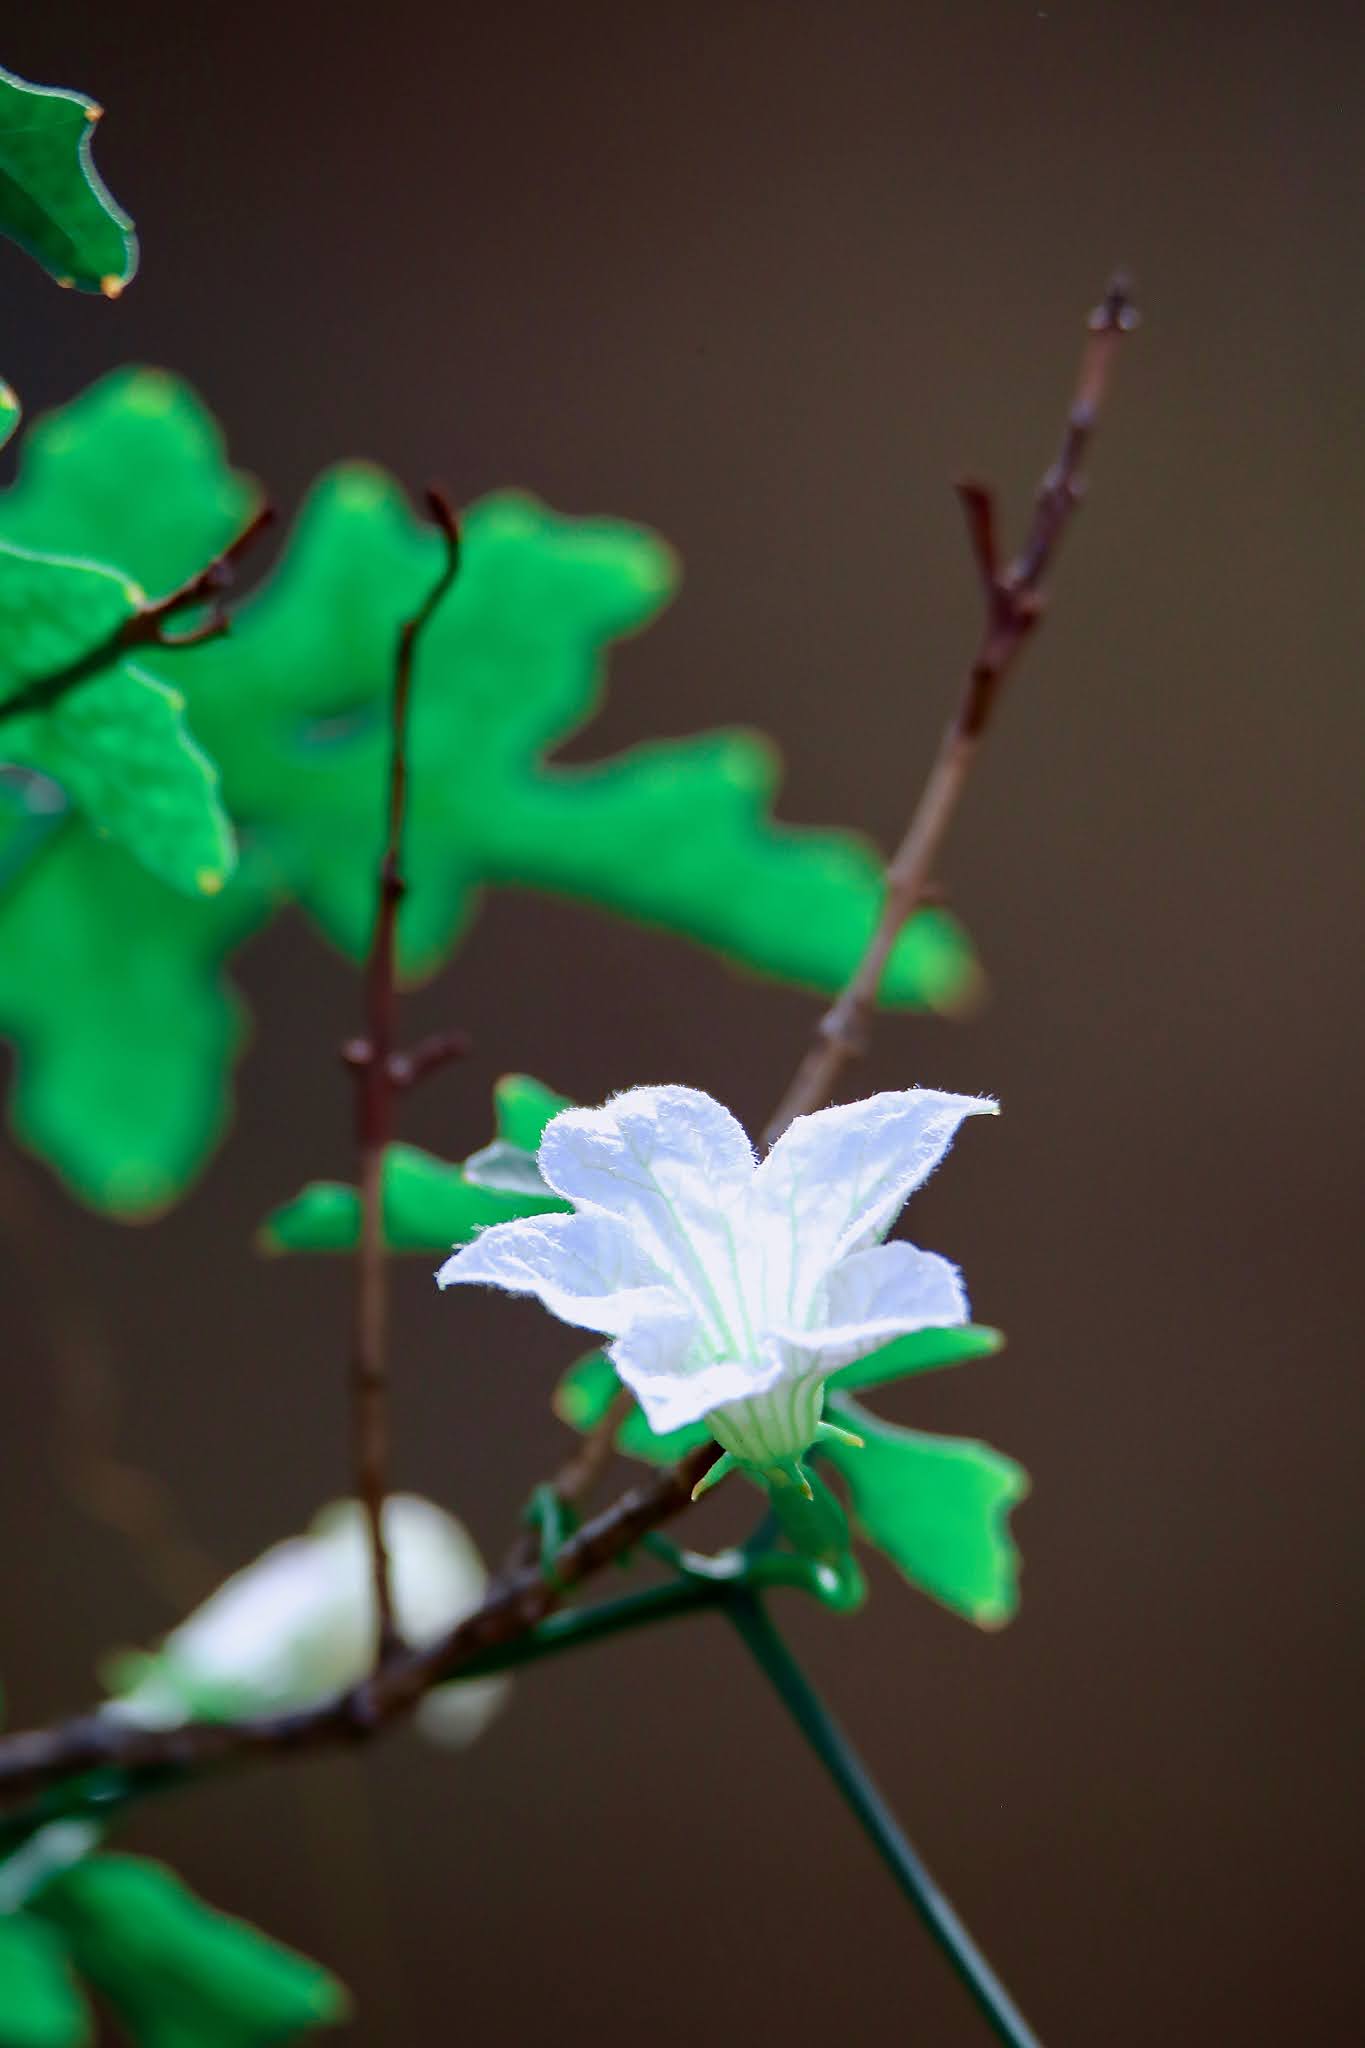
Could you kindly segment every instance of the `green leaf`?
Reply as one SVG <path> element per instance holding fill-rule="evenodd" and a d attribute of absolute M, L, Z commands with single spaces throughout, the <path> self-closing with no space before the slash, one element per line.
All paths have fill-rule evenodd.
<path fill-rule="evenodd" d="M 166 1867 L 136 1857 L 103 1855 L 89 1860 L 47 1886 L 34 1908 L 64 1935 L 79 1969 L 106 1998 L 141 2048 L 265 2048 L 265 2044 L 288 2041 L 312 2029 L 339 2024 L 347 2014 L 344 1988 L 320 1966 L 277 1943 L 247 1923 L 221 1913 L 201 1901 Z"/>
<path fill-rule="evenodd" d="M 11 387 L 0 378 L 0 448 L 4 447 L 19 425 L 23 413 L 19 399 Z"/>
<path fill-rule="evenodd" d="M 557 1416 L 569 1426 L 587 1433 L 601 1422 L 622 1384 L 604 1350 L 596 1349 L 579 1358 L 564 1373 L 555 1390 L 552 1405 Z"/>
<path fill-rule="evenodd" d="M 227 1125 L 230 1062 L 244 1036 L 241 1007 L 222 979 L 223 959 L 269 915 L 277 899 L 259 868 L 236 876 L 218 897 L 193 899 L 159 883 L 69 812 L 50 786 L 0 784 L 0 1028 L 19 1048 L 10 1115 L 17 1136 L 52 1164 L 84 1199 L 130 1219 L 155 1213 L 181 1192 Z M 228 542 L 256 502 L 255 485 L 227 469 L 218 429 L 184 386 L 159 372 L 141 371 L 106 377 L 72 407 L 37 420 L 22 438 L 19 484 L 0 496 L 0 537 L 30 551 L 88 557 L 113 554 L 138 582 L 155 590 L 176 587 Z"/>
<path fill-rule="evenodd" d="M 129 848 L 152 872 L 178 888 L 215 894 L 234 864 L 232 837 L 218 797 L 216 772 L 184 727 L 181 697 L 125 659 L 114 657 L 92 675 L 25 710 L 32 687 L 102 649 L 146 600 L 142 589 L 123 575 L 83 562 L 43 555 L 0 543 L 0 758 L 50 777 L 63 788 L 99 831 Z"/>
<path fill-rule="evenodd" d="M 88 2011 L 70 1972 L 64 1946 L 50 1928 L 27 1914 L 0 1914 L 0 2048 L 79 2048 L 93 2039 Z"/>
<path fill-rule="evenodd" d="M 385 1243 L 394 1252 L 439 1254 L 470 1239 L 489 1224 L 563 1210 L 570 1206 L 546 1191 L 542 1196 L 497 1191 L 470 1181 L 460 1165 L 444 1162 L 420 1148 L 396 1143 L 386 1152 L 382 1188 Z M 267 1217 L 258 1234 L 258 1247 L 268 1253 L 350 1251 L 359 1240 L 360 1202 L 355 1188 L 343 1183 L 318 1181 Z M 512 1144 L 514 1132 L 530 1141 L 523 1151 L 537 1146 L 543 1125 L 568 1102 L 528 1076 L 508 1075 L 494 1083 L 493 1097 L 497 1142 Z"/>
<path fill-rule="evenodd" d="M 0 1019 L 18 1054 L 9 1112 L 16 1137 L 63 1173 L 77 1192 L 115 1215 L 136 1219 L 155 1214 L 175 1198 L 228 1121 L 230 1059 L 243 1035 L 243 1009 L 220 975 L 223 954 L 268 914 L 269 900 L 234 884 L 211 902 L 172 891 L 117 848 L 98 841 L 79 818 L 61 810 L 28 812 L 23 797 L 0 784 L 0 876 L 11 836 L 21 841 L 17 874 L 0 891 Z M 25 836 L 41 846 L 37 854 L 22 852 Z"/>
<path fill-rule="evenodd" d="M 498 1078 L 492 1089 L 495 1124 L 495 1141 L 534 1155 L 539 1147 L 546 1125 L 563 1110 L 572 1106 L 570 1099 L 525 1074 L 510 1074 Z"/>
<path fill-rule="evenodd" d="M 394 1252 L 440 1253 L 492 1223 L 566 1207 L 562 1202 L 497 1193 L 468 1183 L 460 1166 L 449 1164 L 416 1147 L 394 1143 L 386 1153 L 383 1182 L 383 1219 L 386 1246 Z M 268 1253 L 352 1251 L 359 1238 L 360 1200 L 355 1188 L 339 1182 L 316 1182 L 266 1218 L 258 1235 L 258 1247 Z"/>
<path fill-rule="evenodd" d="M 102 110 L 85 96 L 62 89 L 36 86 L 0 68 L 0 231 L 17 242 L 61 283 L 117 297 L 136 270 L 137 248 L 132 222 L 113 199 L 94 168 L 92 153 L 93 128 Z"/>
<path fill-rule="evenodd" d="M 830 1442 L 821 1447 L 847 1484 L 856 1525 L 869 1542 L 886 1554 L 910 1581 L 981 1627 L 998 1627 L 1011 1618 L 1017 1607 L 1018 1554 L 1008 1530 L 1008 1513 L 1027 1493 L 1027 1475 L 1016 1462 L 979 1442 L 926 1435 L 885 1423 L 845 1396 L 832 1403 L 833 1413 L 866 1441 L 862 1450 Z"/>
<path fill-rule="evenodd" d="M 261 501 L 258 483 L 229 466 L 223 436 L 209 412 L 181 380 L 153 368 L 117 370 L 94 383 L 73 403 L 35 419 L 24 432 L 15 486 L 0 495 L 0 538 L 33 551 L 115 563 L 148 591 L 172 590 L 193 575 L 238 533 Z"/>
<path fill-rule="evenodd" d="M 75 661 L 106 641 L 145 601 L 145 591 L 128 576 L 86 562 L 6 545 L 0 555 L 0 706 L 6 705 L 36 680 Z"/>
<path fill-rule="evenodd" d="M 832 1391 L 883 1385 L 927 1371 L 941 1369 L 997 1353 L 1006 1341 L 1002 1332 L 988 1326 L 970 1324 L 954 1327 L 933 1327 L 911 1332 L 837 1370 L 827 1383 Z"/>
<path fill-rule="evenodd" d="M 597 710 L 608 643 L 649 623 L 674 593 L 674 557 L 656 536 L 619 522 L 567 520 L 524 496 L 500 494 L 465 514 L 460 579 L 423 638 L 412 705 L 410 810 L 405 844 L 410 883 L 399 926 L 403 961 L 410 976 L 433 972 L 462 933 L 483 883 L 510 883 L 592 900 L 648 923 L 684 932 L 749 965 L 824 990 L 843 980 L 869 936 L 881 902 L 880 862 L 859 838 L 776 825 L 766 814 L 777 783 L 776 754 L 747 732 L 652 744 L 600 764 L 563 768 L 544 760 Z M 382 471 L 354 463 L 323 478 L 308 499 L 275 577 L 238 615 L 231 638 L 159 662 L 190 698 L 196 731 L 222 767 L 230 808 L 250 817 L 300 900 L 342 950 L 362 958 L 372 917 L 387 733 L 384 718 L 396 631 L 432 581 L 440 545 Z M 886 971 L 886 1000 L 948 1007 L 961 998 L 972 971 L 964 941 L 951 921 L 935 913 L 916 922 Z"/>
<path fill-rule="evenodd" d="M 996 1352 L 1004 1342 L 1002 1333 L 984 1326 L 967 1325 L 962 1327 L 925 1329 L 894 1340 L 879 1350 L 838 1370 L 828 1383 L 833 1390 L 890 1383 L 902 1377 L 963 1362 Z M 596 1426 L 621 1388 L 606 1351 L 598 1349 L 578 1359 L 562 1376 L 552 1400 L 556 1414 L 568 1425 L 585 1432 Z M 633 1404 L 616 1434 L 616 1448 L 624 1454 L 652 1464 L 672 1463 L 709 1439 L 709 1432 L 701 1421 L 661 1436 L 653 1433 L 638 1406 Z"/>
<path fill-rule="evenodd" d="M 644 746 L 597 765 L 564 767 L 546 758 L 597 710 L 609 643 L 657 616 L 677 580 L 673 556 L 655 536 L 617 522 L 564 520 L 523 497 L 500 496 L 472 509 L 465 523 L 464 571 L 421 644 L 413 708 L 409 888 L 399 929 L 406 974 L 435 970 L 462 935 L 487 884 L 555 890 L 691 936 L 737 962 L 826 990 L 843 980 L 871 928 L 881 896 L 877 859 L 857 836 L 777 825 L 767 811 L 776 783 L 775 756 L 755 735 L 724 733 Z M 221 770 L 224 805 L 241 830 L 239 867 L 226 888 L 191 920 L 142 898 L 137 932 L 113 925 L 134 907 L 122 883 L 107 890 L 95 865 L 72 859 L 66 879 L 95 895 L 60 918 L 69 936 L 109 929 L 110 946 L 157 955 L 161 979 L 192 988 L 201 1014 L 222 1006 L 221 967 L 230 950 L 291 896 L 354 958 L 363 954 L 370 922 L 387 745 L 385 716 L 398 625 L 430 587 L 441 545 L 382 471 L 354 463 L 325 478 L 310 496 L 276 572 L 236 613 L 230 638 L 141 663 L 185 695 L 190 730 Z M 115 375 L 24 434 L 17 485 L 0 495 L 0 541 L 37 552 L 111 564 L 149 589 L 173 588 L 227 543 L 256 499 L 254 485 L 228 468 L 218 430 L 188 390 L 163 374 L 143 371 Z M 83 999 L 61 1016 L 28 995 L 12 1020 L 0 989 L 0 1030 L 27 1033 L 15 1120 L 35 1134 L 52 1119 L 23 1100 L 51 1029 L 76 1073 L 141 1062 L 140 1049 L 105 1044 L 114 1028 L 157 1043 L 165 1027 L 129 993 L 115 1022 Z M 235 1033 L 200 1038 L 196 1151 L 184 1105 L 148 1103 L 138 1148 L 163 1190 L 192 1176 L 220 1127 Z M 951 1008 L 970 992 L 975 972 L 965 937 L 947 916 L 930 912 L 903 939 L 883 981 L 886 1001 Z M 58 1165 L 76 1189 L 97 1202 L 121 1174 L 98 1118 L 84 1140 L 72 1120 Z M 25 861 L 45 861 L 57 839 L 25 818 L 0 838 L 0 889 L 26 886 Z M 348 1199 L 333 1189 L 320 1198 L 319 1241 L 346 1242 Z M 101 986 L 104 946 L 84 962 L 74 942 L 66 952 L 67 989 Z M 6 982 L 22 991 L 41 967 L 12 952 Z M 412 1249 L 448 1245 L 416 1230 Z"/>

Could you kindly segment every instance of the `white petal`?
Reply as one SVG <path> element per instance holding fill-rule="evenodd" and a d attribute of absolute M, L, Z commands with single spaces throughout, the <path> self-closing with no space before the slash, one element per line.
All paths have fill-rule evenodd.
<path fill-rule="evenodd" d="M 278 1543 L 230 1579 L 170 1634 L 133 1690 L 104 1710 L 147 1725 L 176 1725 L 204 1710 L 236 1715 L 306 1706 L 356 1683 L 373 1664 L 375 1620 L 367 1526 L 359 1503 L 348 1499 L 321 1510 L 307 1534 Z M 432 1643 L 480 1604 L 488 1579 L 483 1560 L 462 1525 L 434 1503 L 401 1493 L 385 1499 L 384 1524 L 398 1623 L 406 1639 L 419 1646 Z"/>
<path fill-rule="evenodd" d="M 774 1247 L 786 1243 L 784 1288 L 769 1295 L 770 1311 L 793 1323 L 803 1320 L 818 1282 L 833 1262 L 883 1237 L 908 1197 L 938 1165 L 967 1115 L 997 1113 L 997 1104 L 988 1099 L 917 1089 L 886 1093 L 798 1118 L 778 1141 L 755 1175 L 753 1193 L 763 1217 L 763 1235 Z"/>
<path fill-rule="evenodd" d="M 775 1330 L 791 1370 L 808 1369 L 814 1362 L 827 1372 L 866 1355 L 898 1336 L 923 1328 L 960 1325 L 968 1319 L 968 1301 L 958 1269 L 944 1258 L 900 1241 L 851 1254 L 828 1275 L 818 1303 L 820 1318 L 812 1327 Z"/>
<path fill-rule="evenodd" d="M 761 1361 L 716 1360 L 695 1320 L 688 1316 L 643 1318 L 608 1348 L 619 1378 L 635 1395 L 651 1428 L 661 1435 L 697 1421 L 715 1407 L 765 1391 L 784 1375 L 784 1361 L 775 1346 L 768 1346 Z"/>
<path fill-rule="evenodd" d="M 301 1704 L 345 1687 L 361 1674 L 371 1643 L 364 1603 L 365 1580 L 350 1560 L 324 1548 L 310 1535 L 284 1539 L 230 1578 L 166 1638 L 163 1658 L 167 1680 L 190 1698 L 216 1695 L 237 1702 L 236 1711 L 267 1710 Z M 356 1563 L 363 1567 L 364 1551 L 358 1549 Z"/>
<path fill-rule="evenodd" d="M 484 1189 L 523 1197 L 528 1196 L 548 1201 L 554 1199 L 539 1171 L 535 1154 L 505 1140 L 497 1139 L 463 1161 L 462 1170 L 466 1182 Z"/>
<path fill-rule="evenodd" d="M 738 1232 L 755 1176 L 755 1155 L 746 1134 L 729 1112 L 704 1092 L 682 1087 L 646 1087 L 620 1094 L 599 1110 L 566 1110 L 547 1125 L 539 1152 L 540 1170 L 551 1188 L 580 1207 L 614 1219 L 628 1230 L 646 1259 L 684 1293 L 712 1334 L 714 1347 L 727 1351 L 751 1348 L 753 1335 L 742 1284 L 744 1261 Z"/>
<path fill-rule="evenodd" d="M 620 1332 L 643 1310 L 659 1303 L 661 1275 L 641 1254 L 631 1236 L 619 1223 L 604 1215 L 576 1214 L 517 1220 L 488 1227 L 468 1245 L 456 1250 L 437 1273 L 438 1285 L 481 1284 L 537 1296 L 551 1312 L 567 1323 L 601 1332 Z"/>
<path fill-rule="evenodd" d="M 512 1681 L 503 1675 L 485 1678 L 450 1682 L 436 1688 L 420 1701 L 415 1712 L 416 1725 L 423 1736 L 437 1746 L 457 1749 L 466 1747 L 478 1738 L 506 1702 Z"/>
<path fill-rule="evenodd" d="M 419 1648 L 431 1645 L 481 1603 L 489 1577 L 482 1556 L 462 1522 L 421 1495 L 389 1494 L 384 1502 L 383 1529 L 389 1559 L 395 1618 L 404 1640 Z M 310 1532 L 317 1544 L 337 1560 L 339 1569 L 366 1589 L 363 1605 L 369 1606 L 370 1553 L 367 1522 L 356 1501 L 334 1503 L 316 1516 Z"/>

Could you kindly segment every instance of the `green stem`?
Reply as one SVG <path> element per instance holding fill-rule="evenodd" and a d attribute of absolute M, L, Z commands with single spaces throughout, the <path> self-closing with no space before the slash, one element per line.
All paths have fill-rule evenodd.
<path fill-rule="evenodd" d="M 761 1600 L 746 1587 L 731 1588 L 723 1608 L 743 1641 L 831 1777 L 895 1879 L 999 2039 L 1014 2048 L 1039 2048 L 1039 2043 L 950 1904 L 921 1861 L 849 1741 L 822 1702 L 776 1628 Z"/>
<path fill-rule="evenodd" d="M 731 1593 L 727 1583 L 680 1577 L 662 1585 L 600 1603 L 588 1609 L 552 1614 L 529 1634 L 479 1656 L 462 1668 L 457 1683 L 515 1668 L 600 1642 L 622 1633 L 725 1604 Z"/>

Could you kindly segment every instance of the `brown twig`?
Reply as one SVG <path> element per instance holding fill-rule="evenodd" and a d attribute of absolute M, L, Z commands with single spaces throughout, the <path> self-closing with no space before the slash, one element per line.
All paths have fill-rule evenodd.
<path fill-rule="evenodd" d="M 395 663 L 385 830 L 379 866 L 375 918 L 365 973 L 366 1036 L 343 1049 L 354 1078 L 361 1220 L 356 1262 L 351 1387 L 352 1456 L 355 1488 L 366 1518 L 378 1629 L 376 1659 L 382 1666 L 399 1649 L 382 1518 L 389 1462 L 387 1333 L 388 1275 L 383 1222 L 383 1169 L 392 1131 L 394 1094 L 463 1048 L 464 1041 L 453 1034 L 404 1055 L 396 1050 L 397 994 L 396 951 L 398 913 L 406 890 L 401 861 L 408 786 L 408 729 L 415 655 L 423 632 L 459 573 L 459 531 L 454 511 L 439 490 L 427 492 L 427 509 L 445 544 L 445 563 L 422 604 L 400 629 Z"/>
<path fill-rule="evenodd" d="M 559 1551 L 553 1581 L 535 1564 L 498 1578 L 480 1607 L 434 1643 L 420 1649 L 399 1647 L 381 1669 L 346 1693 L 315 1708 L 230 1722 L 194 1721 L 175 1729 L 144 1727 L 110 1714 L 87 1715 L 50 1728 L 0 1737 L 0 1806 L 7 1806 L 86 1771 L 108 1768 L 121 1774 L 120 1794 L 135 1792 L 142 1781 L 202 1773 L 235 1762 L 338 1745 L 369 1737 L 404 1716 L 431 1687 L 456 1676 L 480 1655 L 523 1637 L 555 1610 L 566 1592 L 633 1548 L 643 1536 L 689 1506 L 694 1487 L 720 1455 L 719 1446 L 708 1443 L 665 1472 L 632 1489 L 570 1538 Z"/>
<path fill-rule="evenodd" d="M 1006 677 L 1042 613 L 1041 587 L 1082 491 L 1079 466 L 1094 432 L 1119 341 L 1137 323 L 1127 279 L 1117 274 L 1101 304 L 1090 315 L 1081 366 L 1058 456 L 1039 486 L 1030 529 L 1014 562 L 1001 569 L 994 494 L 979 482 L 963 481 L 957 487 L 985 600 L 982 630 L 955 715 L 946 731 L 907 830 L 887 869 L 882 913 L 872 939 L 844 991 L 819 1021 L 814 1039 L 765 1134 L 769 1146 L 799 1117 L 828 1103 L 846 1065 L 863 1051 L 884 970 L 900 931 L 925 901 L 927 887 Z"/>
<path fill-rule="evenodd" d="M 241 559 L 275 518 L 273 508 L 267 504 L 254 513 L 233 541 L 200 571 L 163 597 L 141 602 L 104 641 L 62 667 L 32 682 L 0 706 L 0 717 L 8 718 L 43 709 L 70 690 L 110 665 L 147 647 L 181 650 L 220 636 L 229 630 L 230 620 L 225 601 Z M 208 605 L 208 617 L 179 634 L 166 631 L 167 622 L 182 611 Z"/>

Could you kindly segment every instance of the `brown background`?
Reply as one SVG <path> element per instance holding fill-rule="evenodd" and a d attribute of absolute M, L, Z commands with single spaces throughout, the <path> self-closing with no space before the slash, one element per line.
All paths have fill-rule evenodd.
<path fill-rule="evenodd" d="M 949 881 L 993 972 L 993 1004 L 971 1025 L 886 1024 L 864 1081 L 997 1091 L 1001 1124 L 972 1132 L 915 1213 L 915 1235 L 963 1261 L 979 1312 L 1012 1333 L 1005 1359 L 893 1395 L 895 1413 L 999 1441 L 1032 1468 L 1024 1613 L 1002 1638 L 979 1638 L 882 1574 L 859 1623 L 794 1612 L 791 1628 L 936 1867 L 1049 2043 L 1355 2041 L 1353 1744 L 1359 1573 L 1359 1361 L 1347 1335 L 1360 1161 L 1358 951 L 1346 895 L 1358 739 L 1358 75 L 1357 9 L 1248 4 L 871 4 L 168 7 L 57 2 L 7 26 L 5 62 L 102 98 L 101 164 L 144 231 L 145 272 L 118 308 L 63 297 L 3 251 L 4 370 L 37 410 L 119 359 L 153 358 L 191 376 L 286 503 L 336 453 L 373 453 L 412 481 L 531 485 L 561 508 L 641 517 L 679 544 L 689 579 L 677 610 L 615 663 L 616 690 L 584 753 L 728 720 L 766 725 L 788 753 L 784 813 L 896 832 L 959 673 L 977 602 L 945 480 L 964 465 L 995 475 L 1018 516 L 1053 437 L 1081 313 L 1116 258 L 1134 265 L 1148 317 L 1126 363 L 1052 621 L 1022 671 L 950 854 Z M 357 2042 L 581 2042 L 978 2042 L 983 2030 L 730 1642 L 707 1623 L 530 1678 L 486 1744 L 462 1761 L 399 1740 L 368 1761 L 241 1780 L 147 1814 L 134 1833 L 211 1893 L 339 1967 L 361 1997 Z M 273 1199 L 346 1160 L 343 1090 L 330 1051 L 356 1006 L 338 963 L 281 923 L 245 963 L 259 1022 L 234 1147 L 168 1224 L 137 1234 L 86 1221 L 24 1169 L 119 1360 L 127 1452 L 173 1479 L 184 1525 L 228 1565 L 297 1524 L 342 1483 L 343 1274 L 327 1265 L 258 1265 L 247 1236 Z M 455 1153 L 485 1137 L 490 1076 L 523 1065 L 587 1101 L 640 1078 L 692 1081 L 760 1120 L 801 1044 L 812 1006 L 586 912 L 511 896 L 490 900 L 473 940 L 412 1022 L 467 1021 L 480 1054 L 412 1108 L 411 1133 Z M 99 1649 L 152 1635 L 171 1618 L 127 1550 L 74 1507 L 59 1478 L 60 1417 L 42 1323 L 17 1264 L 7 1277 L 22 1332 L 2 1371 L 3 1671 L 19 1720 L 81 1702 Z M 397 1415 L 402 1480 L 459 1506 L 491 1551 L 560 1443 L 544 1395 L 574 1341 L 529 1306 L 437 1299 L 420 1262 L 402 1270 Z"/>

